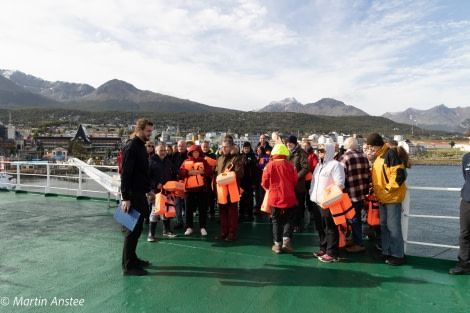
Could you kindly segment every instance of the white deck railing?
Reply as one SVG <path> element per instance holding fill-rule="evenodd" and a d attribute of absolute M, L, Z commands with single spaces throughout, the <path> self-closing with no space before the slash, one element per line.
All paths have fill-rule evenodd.
<path fill-rule="evenodd" d="M 3 182 L 2 186 L 10 187 L 19 191 L 23 190 L 28 191 L 41 191 L 47 194 L 55 193 L 60 194 L 69 194 L 73 191 L 77 197 L 85 195 L 96 195 L 96 197 L 107 198 L 109 203 L 111 196 L 115 196 L 116 200 L 120 199 L 119 184 L 120 186 L 119 177 L 117 173 L 117 166 L 89 165 L 79 160 L 75 159 L 69 163 L 57 164 L 58 163 L 16 161 L 5 164 L 7 169 L 10 168 L 8 173 L 16 178 L 16 182 L 11 184 Z M 408 240 L 409 218 L 430 219 L 449 219 L 458 220 L 459 216 L 427 215 L 411 214 L 409 192 L 407 192 L 407 196 L 403 202 L 402 228 L 405 245 L 405 253 L 409 244 L 436 247 L 440 247 L 448 249 L 458 249 L 459 245 L 450 245 L 428 242 L 412 241 Z M 415 190 L 445 192 L 459 192 L 460 188 L 418 187 L 408 186 L 408 190 Z M 60 180 L 71 180 L 79 182 L 73 186 L 59 186 L 51 184 L 53 179 Z M 45 183 L 42 185 L 28 183 L 28 177 L 34 177 L 45 178 Z M 87 189 L 84 182 L 94 180 L 93 189 Z M 66 169 L 78 169 L 78 173 L 68 173 Z M 57 168 L 62 169 L 61 174 L 51 174 Z M 99 169 L 104 169 L 115 174 L 112 176 L 105 173 Z M 24 168 L 32 166 L 32 170 Z"/>
<path fill-rule="evenodd" d="M 8 189 L 13 189 L 17 191 L 29 191 L 42 192 L 45 194 L 62 194 L 69 195 L 73 194 L 78 197 L 85 196 L 85 195 L 100 198 L 105 198 L 109 201 L 113 195 L 117 200 L 120 199 L 120 178 L 117 172 L 117 166 L 94 165 L 90 165 L 77 159 L 73 159 L 68 163 L 52 163 L 40 161 L 21 161 L 5 162 L 5 173 L 10 175 L 14 178 L 11 182 L 3 181 L 2 186 Z M 109 174 L 103 172 L 102 170 L 109 172 Z"/>
<path fill-rule="evenodd" d="M 410 217 L 416 218 L 431 219 L 448 219 L 459 220 L 458 216 L 429 215 L 410 214 L 410 202 L 409 191 L 402 204 L 403 213 L 402 218 L 402 229 L 405 245 L 405 254 L 406 252 L 408 244 L 421 245 L 426 246 L 439 247 L 451 249 L 457 249 L 460 247 L 457 245 L 451 245 L 432 243 L 426 242 L 412 241 L 408 240 L 409 220 Z M 443 192 L 460 192 L 460 188 L 450 188 L 428 187 L 417 187 L 407 186 L 408 190 L 434 191 Z"/>

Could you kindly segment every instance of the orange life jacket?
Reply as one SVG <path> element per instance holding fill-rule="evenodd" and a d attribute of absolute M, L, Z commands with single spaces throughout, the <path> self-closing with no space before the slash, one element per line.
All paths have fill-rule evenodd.
<path fill-rule="evenodd" d="M 210 166 L 215 166 L 217 165 L 217 161 L 214 159 L 207 156 L 206 155 L 205 159 Z"/>
<path fill-rule="evenodd" d="M 232 203 L 240 201 L 240 195 L 241 193 L 239 189 L 237 183 L 235 171 L 231 171 L 232 165 L 227 170 L 217 176 L 216 181 L 217 199 L 219 204 L 228 204 L 228 198 L 230 198 L 230 202 Z"/>
<path fill-rule="evenodd" d="M 367 204 L 367 223 L 371 226 L 379 226 L 380 224 L 379 204 L 378 203 L 375 198 L 374 195 L 371 195 L 367 197 L 365 203 L 365 207 Z"/>
<path fill-rule="evenodd" d="M 272 212 L 270 206 L 268 204 L 269 189 L 265 191 L 265 197 L 264 195 L 263 201 L 261 205 L 260 209 L 262 212 L 269 213 L 271 216 Z"/>
<path fill-rule="evenodd" d="M 160 215 L 164 215 L 168 218 L 173 217 L 176 215 L 175 204 L 175 196 L 174 192 L 169 192 L 167 193 L 163 190 L 155 195 L 155 204 L 154 211 L 155 209 L 155 214 Z"/>
<path fill-rule="evenodd" d="M 187 189 L 200 187 L 204 186 L 205 182 L 204 181 L 204 177 L 200 174 L 195 175 L 187 176 L 185 180 L 185 186 Z M 186 160 L 185 159 L 184 164 L 185 169 L 189 171 L 194 170 L 204 170 L 204 163 L 202 162 L 197 162 Z"/>
<path fill-rule="evenodd" d="M 183 191 L 185 191 L 185 186 L 184 182 L 176 181 L 167 181 L 163 186 L 163 190 L 164 189 L 170 192 Z"/>
<path fill-rule="evenodd" d="M 353 207 L 349 197 L 347 193 L 342 193 L 342 197 L 339 200 L 332 203 L 325 209 L 330 209 L 333 219 L 336 225 L 338 225 L 346 223 L 346 219 L 352 219 L 355 215 L 355 211 Z"/>
<path fill-rule="evenodd" d="M 331 184 L 323 190 L 319 198 L 321 205 L 323 208 L 327 208 L 334 204 L 340 202 L 343 196 L 343 194 L 342 190 L 340 186 L 336 184 Z"/>
<path fill-rule="evenodd" d="M 240 201 L 240 192 L 238 187 L 236 181 L 233 183 L 222 185 L 217 184 L 217 195 L 218 203 L 221 204 L 226 204 L 228 203 L 228 199 L 230 196 L 230 202 L 232 203 Z"/>
<path fill-rule="evenodd" d="M 179 198 L 183 198 L 184 199 L 186 195 L 185 194 L 186 189 L 182 190 L 175 189 L 177 190 L 173 191 L 175 192 L 175 196 Z M 179 180 L 178 183 L 183 185 L 184 187 L 185 185 L 185 181 L 183 180 Z"/>

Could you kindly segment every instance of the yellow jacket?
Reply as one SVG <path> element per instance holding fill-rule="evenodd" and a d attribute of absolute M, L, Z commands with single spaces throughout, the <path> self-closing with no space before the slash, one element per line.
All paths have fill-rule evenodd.
<path fill-rule="evenodd" d="M 405 197 L 406 191 L 406 186 L 405 182 L 406 176 L 404 166 L 395 150 L 390 149 L 385 143 L 377 153 L 377 157 L 372 168 L 372 179 L 375 198 L 382 204 L 401 203 Z"/>

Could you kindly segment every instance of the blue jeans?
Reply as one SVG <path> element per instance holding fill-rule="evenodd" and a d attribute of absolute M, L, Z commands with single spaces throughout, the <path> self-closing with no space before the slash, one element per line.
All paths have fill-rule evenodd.
<path fill-rule="evenodd" d="M 390 255 L 399 258 L 404 258 L 404 244 L 402 232 L 401 219 L 402 204 L 398 203 L 384 204 L 379 202 L 380 218 L 381 234 L 382 250 L 382 254 L 386 255 Z"/>
<path fill-rule="evenodd" d="M 352 226 L 353 240 L 354 244 L 356 245 L 363 246 L 362 231 L 362 222 L 361 215 L 362 209 L 364 205 L 364 200 L 363 200 L 356 202 L 352 202 L 352 205 L 355 211 L 355 215 L 353 219 L 348 220 L 349 224 Z"/>
<path fill-rule="evenodd" d="M 183 220 L 182 213 L 186 211 L 185 206 L 186 203 L 185 198 L 176 197 L 176 223 L 179 224 L 183 224 Z"/>

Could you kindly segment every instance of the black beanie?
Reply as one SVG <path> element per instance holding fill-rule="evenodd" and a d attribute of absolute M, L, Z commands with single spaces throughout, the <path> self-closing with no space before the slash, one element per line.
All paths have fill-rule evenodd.
<path fill-rule="evenodd" d="M 243 147 L 251 147 L 251 143 L 249 141 L 245 141 L 243 145 Z"/>
<path fill-rule="evenodd" d="M 383 146 L 384 144 L 384 143 L 383 139 L 381 135 L 377 133 L 373 133 L 369 135 L 367 139 L 367 145 L 376 146 Z"/>
<path fill-rule="evenodd" d="M 296 145 L 297 145 L 297 140 L 296 136 L 292 135 L 288 137 L 286 141 L 286 143 L 292 143 Z"/>

